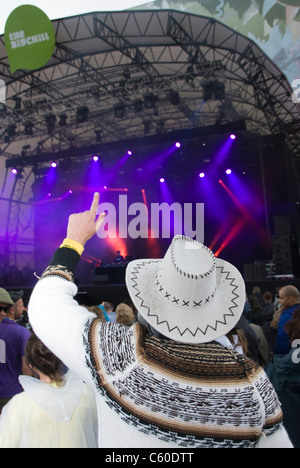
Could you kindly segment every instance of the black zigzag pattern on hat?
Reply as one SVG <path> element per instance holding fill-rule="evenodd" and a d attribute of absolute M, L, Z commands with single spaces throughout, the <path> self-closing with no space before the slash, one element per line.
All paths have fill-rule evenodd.
<path fill-rule="evenodd" d="M 231 299 L 232 305 L 229 309 L 230 313 L 227 312 L 223 314 L 223 320 L 217 320 L 214 326 L 210 325 L 206 326 L 205 331 L 198 327 L 196 329 L 193 333 L 188 327 L 183 331 L 180 330 L 178 326 L 171 327 L 167 320 L 160 320 L 158 315 L 151 312 L 150 308 L 146 305 L 144 299 L 140 296 L 140 292 L 138 288 L 137 279 L 141 267 L 147 264 L 153 263 L 153 260 L 148 262 L 144 262 L 139 264 L 133 268 L 131 279 L 132 283 L 132 287 L 136 292 L 135 296 L 140 302 L 140 307 L 141 307 L 147 310 L 147 317 L 156 317 L 156 324 L 160 326 L 164 324 L 167 326 L 169 334 L 177 329 L 178 333 L 182 336 L 188 332 L 195 337 L 199 331 L 201 333 L 205 336 L 210 328 L 214 331 L 216 331 L 219 325 L 227 325 L 227 317 L 233 317 L 234 315 L 233 309 L 239 306 L 235 301 L 240 296 L 235 292 L 238 287 L 238 285 L 234 283 L 235 279 L 236 278 L 230 277 L 230 271 L 225 271 L 223 266 L 217 266 L 216 268 L 220 269 L 221 274 L 226 275 L 225 280 L 230 281 L 230 286 L 232 286 L 232 294 L 235 296 Z"/>

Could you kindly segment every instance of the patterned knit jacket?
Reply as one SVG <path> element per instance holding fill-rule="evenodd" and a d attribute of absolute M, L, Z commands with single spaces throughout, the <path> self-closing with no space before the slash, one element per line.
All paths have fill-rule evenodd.
<path fill-rule="evenodd" d="M 61 247 L 55 254 L 51 263 L 34 289 L 29 306 L 30 321 L 35 331 L 49 348 L 93 389 L 97 398 L 99 429 L 99 447 L 127 448 L 132 447 L 156 448 L 195 447 L 204 448 L 230 447 L 292 447 L 286 432 L 282 425 L 282 413 L 277 396 L 264 371 L 251 360 L 215 342 L 198 345 L 188 345 L 148 335 L 143 326 L 137 323 L 130 328 L 113 323 L 103 323 L 74 300 L 78 288 L 73 283 L 75 267 L 80 258 L 74 250 Z"/>

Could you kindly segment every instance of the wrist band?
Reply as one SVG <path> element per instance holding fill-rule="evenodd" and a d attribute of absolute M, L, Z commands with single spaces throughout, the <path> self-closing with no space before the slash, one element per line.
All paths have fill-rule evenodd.
<path fill-rule="evenodd" d="M 61 245 L 60 244 L 60 248 L 64 247 L 67 248 L 74 250 L 81 256 L 84 250 L 84 247 L 78 242 L 74 240 L 70 239 L 65 239 Z"/>

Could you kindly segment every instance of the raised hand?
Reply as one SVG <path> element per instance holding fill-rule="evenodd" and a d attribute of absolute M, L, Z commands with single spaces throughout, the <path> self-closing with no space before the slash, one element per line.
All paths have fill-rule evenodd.
<path fill-rule="evenodd" d="M 85 246 L 86 242 L 90 239 L 96 234 L 103 222 L 106 215 L 105 213 L 100 214 L 97 219 L 97 210 L 99 205 L 100 199 L 100 194 L 95 192 L 92 204 L 90 210 L 81 213 L 73 214 L 69 217 L 67 232 L 67 238 L 79 242 L 83 246 Z"/>

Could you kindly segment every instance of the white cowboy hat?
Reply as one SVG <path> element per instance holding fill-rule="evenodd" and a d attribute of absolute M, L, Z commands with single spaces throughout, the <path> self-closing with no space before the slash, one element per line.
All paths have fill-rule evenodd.
<path fill-rule="evenodd" d="M 204 343 L 212 341 L 226 334 L 235 327 L 243 312 L 245 301 L 245 284 L 240 272 L 231 264 L 214 256 L 213 252 L 200 243 L 184 236 L 175 236 L 164 258 L 160 259 L 137 260 L 129 263 L 126 272 L 126 283 L 128 291 L 135 306 L 144 319 L 161 334 L 175 341 L 187 343 Z"/>

